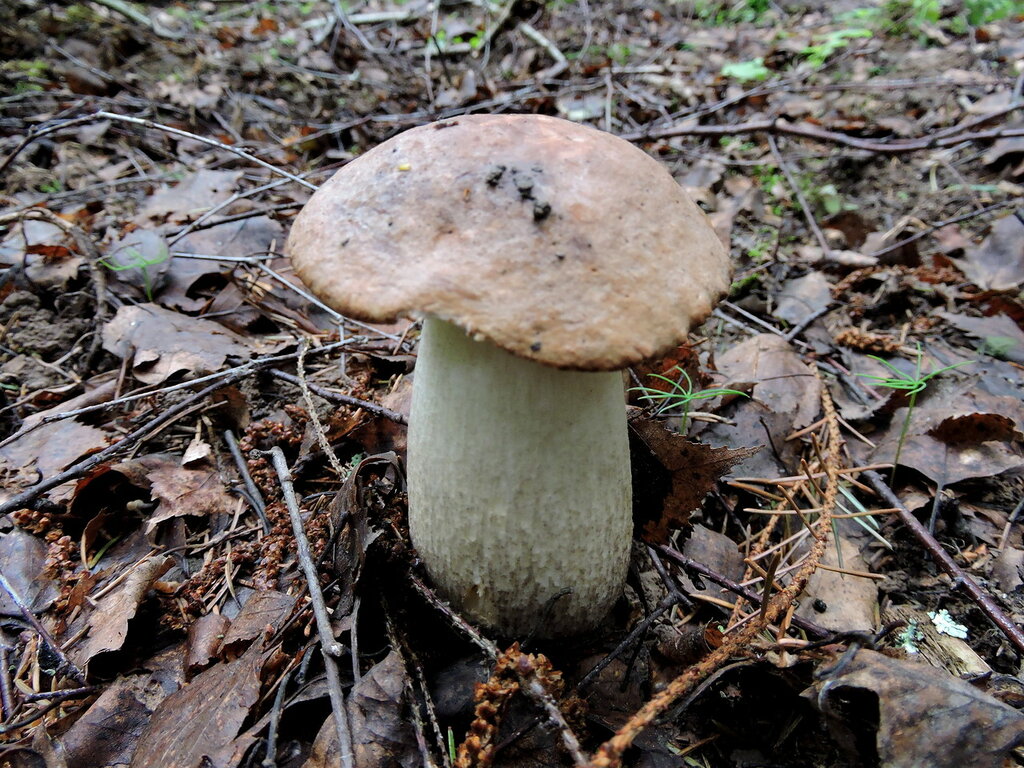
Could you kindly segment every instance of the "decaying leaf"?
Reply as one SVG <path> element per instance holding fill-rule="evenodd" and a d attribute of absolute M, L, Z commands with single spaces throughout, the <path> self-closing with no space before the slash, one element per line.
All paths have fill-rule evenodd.
<path fill-rule="evenodd" d="M 242 176 L 242 171 L 225 171 L 201 169 L 183 179 L 173 186 L 166 187 L 154 194 L 135 218 L 138 226 L 146 226 L 154 222 L 183 222 L 196 217 L 212 206 L 230 197 Z"/>
<path fill-rule="evenodd" d="M 356 768 L 414 768 L 421 764 L 410 719 L 404 712 L 403 702 L 407 676 L 401 657 L 393 650 L 356 683 L 351 692 L 347 705 Z M 311 753 L 303 768 L 336 768 L 340 765 L 336 727 L 333 717 L 329 715 L 318 734 Z"/>
<path fill-rule="evenodd" d="M 227 768 L 230 764 L 224 754 L 231 755 L 233 741 L 259 698 L 262 670 L 267 652 L 261 643 L 255 643 L 241 656 L 233 661 L 214 665 L 161 703 L 156 709 L 140 741 L 131 764 L 135 768 L 158 766 L 162 768 Z"/>
<path fill-rule="evenodd" d="M 368 548 L 378 536 L 379 532 L 371 530 L 367 517 L 367 506 L 365 496 L 365 483 L 371 470 L 376 470 L 379 475 L 390 473 L 395 477 L 402 476 L 397 456 L 393 451 L 365 458 L 348 477 L 332 503 L 330 510 L 332 525 L 340 530 L 334 550 L 334 569 L 340 580 L 340 598 L 335 615 L 346 616 L 351 609 L 355 595 L 355 590 L 363 568 Z"/>
<path fill-rule="evenodd" d="M 1011 749 L 1024 741 L 1024 715 L 963 681 L 924 664 L 894 659 L 872 651 L 862 650 L 834 674 L 826 675 L 814 687 L 814 700 L 843 740 L 849 741 L 849 732 L 854 723 L 866 724 L 877 718 L 874 746 L 878 756 L 867 754 L 862 756 L 865 761 L 878 760 L 882 766 L 894 768 L 924 767 L 999 768 Z"/>
<path fill-rule="evenodd" d="M 148 724 L 153 710 L 168 696 L 180 688 L 183 649 L 179 644 L 156 654 L 146 661 L 143 672 L 121 676 L 114 680 L 57 742 L 58 751 L 66 760 L 68 768 L 122 768 L 130 764 L 140 738 Z"/>
<path fill-rule="evenodd" d="M 131 570 L 120 585 L 99 599 L 88 618 L 89 633 L 83 642 L 72 649 L 69 655 L 80 667 L 99 654 L 120 649 L 127 635 L 130 621 L 135 615 L 142 601 L 154 582 L 173 565 L 173 557 L 147 557 Z"/>
<path fill-rule="evenodd" d="M 778 303 L 773 314 L 777 318 L 794 325 L 798 324 L 806 318 L 819 313 L 832 302 L 832 285 L 821 271 L 812 271 L 802 277 L 786 281 L 778 298 Z"/>
<path fill-rule="evenodd" d="M 141 382 L 157 385 L 178 372 L 200 375 L 220 369 L 229 355 L 247 357 L 254 351 L 247 340 L 212 321 L 181 315 L 151 303 L 121 307 L 115 316 L 103 329 L 103 345 L 106 350 L 122 358 L 131 357 L 133 373 Z"/>
<path fill-rule="evenodd" d="M 245 603 L 243 609 L 234 620 L 229 628 L 223 635 L 221 646 L 224 652 L 236 651 L 264 634 L 268 626 L 278 626 L 291 612 L 296 602 L 295 596 L 272 590 L 261 590 L 251 594 Z"/>
<path fill-rule="evenodd" d="M 18 528 L 14 528 L 8 532 L 0 535 L 0 570 L 21 599 L 35 614 L 44 611 L 58 595 L 58 588 L 54 579 L 44 573 L 46 560 L 46 546 L 42 540 Z M 20 610 L 4 589 L 0 591 L 0 614 L 19 616 Z"/>
<path fill-rule="evenodd" d="M 726 445 L 767 444 L 770 449 L 754 454 L 738 471 L 745 475 L 769 477 L 779 474 L 791 474 L 799 469 L 800 442 L 785 439 L 795 430 L 810 424 L 817 418 L 820 405 L 820 383 L 789 342 L 774 334 L 760 334 L 752 337 L 732 347 L 717 358 L 718 369 L 728 377 L 723 386 L 751 392 L 749 398 L 737 398 L 725 412 L 731 423 L 714 423 L 701 433 L 705 441 Z"/>
<path fill-rule="evenodd" d="M 833 631 L 875 631 L 878 608 L 878 593 L 877 582 L 869 578 L 819 568 L 811 575 L 796 614 Z M 870 570 L 856 545 L 844 536 L 839 536 L 835 544 L 826 550 L 821 562 L 830 568 L 866 572 Z M 842 548 L 842 558 L 838 556 L 836 545 Z"/>
<path fill-rule="evenodd" d="M 211 516 L 219 514 L 229 514 L 234 504 L 233 498 L 229 495 L 219 474 L 213 471 L 189 469 L 172 464 L 152 470 L 149 474 L 152 496 L 160 502 L 146 526 L 147 532 L 153 531 L 161 521 L 185 515 L 200 516 Z"/>
<path fill-rule="evenodd" d="M 632 409 L 629 422 L 631 454 L 634 477 L 634 525 L 646 541 L 653 543 L 666 543 L 670 532 L 687 524 L 690 512 L 699 507 L 705 497 L 715 486 L 718 480 L 735 465 L 757 452 L 761 447 L 731 449 L 690 442 L 686 437 L 669 430 L 637 409 Z"/>
<path fill-rule="evenodd" d="M 1000 219 L 993 224 L 991 234 L 976 248 L 968 249 L 959 264 L 965 275 L 976 285 L 984 290 L 1002 291 L 1016 289 L 1024 280 L 1024 224 L 1015 215 L 1011 214 Z"/>

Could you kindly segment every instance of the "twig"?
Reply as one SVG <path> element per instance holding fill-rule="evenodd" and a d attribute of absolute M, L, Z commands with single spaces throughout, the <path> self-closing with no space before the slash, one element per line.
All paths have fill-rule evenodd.
<path fill-rule="evenodd" d="M 888 505 L 896 509 L 901 520 L 926 550 L 938 566 L 952 578 L 954 587 L 958 587 L 974 600 L 988 617 L 1007 637 L 1020 653 L 1024 653 L 1024 632 L 1003 611 L 995 602 L 991 595 L 979 586 L 956 562 L 904 505 L 882 478 L 875 471 L 867 471 L 862 475 Z"/>
<path fill-rule="evenodd" d="M 283 355 L 269 356 L 257 359 L 229 369 L 180 383 L 156 389 L 141 388 L 145 391 L 136 392 L 111 400 L 57 413 L 49 413 L 28 426 L 0 441 L 0 449 L 44 425 L 107 409 L 140 399 L 153 397 L 184 389 L 193 388 L 197 385 L 212 381 L 224 380 L 239 372 L 251 373 L 272 364 L 296 359 L 297 352 Z M 325 353 L 352 343 L 355 339 L 346 339 L 316 348 L 312 352 L 316 354 Z"/>
<path fill-rule="evenodd" d="M 59 662 L 58 672 L 67 675 L 84 686 L 88 683 L 83 672 L 65 655 L 60 646 L 53 638 L 48 631 L 37 618 L 29 607 L 7 579 L 5 575 L 0 570 L 0 586 L 10 597 L 25 618 L 47 646 L 49 650 Z"/>
<path fill-rule="evenodd" d="M 327 438 L 326 433 L 319 418 L 305 374 L 305 355 L 308 349 L 308 341 L 304 339 L 300 341 L 298 358 L 296 362 L 297 380 L 303 399 L 314 435 L 320 447 L 339 479 L 344 479 L 346 475 L 346 470 L 337 457 Z"/>
<path fill-rule="evenodd" d="M 9 665 L 9 654 L 12 649 L 2 640 L 0 640 L 0 703 L 3 709 L 3 715 L 2 719 L 6 720 L 13 716 L 14 710 L 14 703 L 11 690 L 12 684 Z"/>
<path fill-rule="evenodd" d="M 242 455 L 238 443 L 231 429 L 224 431 L 225 442 L 241 476 L 246 489 L 246 496 L 253 508 L 265 533 L 270 533 L 271 527 L 265 513 L 265 502 L 248 469 L 247 463 Z"/>
<path fill-rule="evenodd" d="M 1001 535 L 997 548 L 1000 552 L 1005 548 L 1013 526 L 1024 510 L 1024 495 L 1022 497 L 1008 518 Z"/>
<path fill-rule="evenodd" d="M 309 391 L 318 396 L 330 401 L 362 409 L 400 424 L 408 424 L 408 418 L 402 414 L 377 404 L 347 395 L 335 392 L 311 383 L 306 383 Z M 277 378 L 300 387 L 301 389 L 301 381 L 299 377 L 275 368 L 268 372 Z"/>
<path fill-rule="evenodd" d="M 0 175 L 2 175 L 13 161 L 29 144 L 42 137 L 61 130 L 103 120 L 121 122 L 163 132 L 183 138 L 187 138 L 233 154 L 294 182 L 308 189 L 315 191 L 318 187 L 304 179 L 257 157 L 241 149 L 207 137 L 155 122 L 147 119 L 113 113 L 101 110 L 91 114 L 34 127 L 6 158 L 0 164 Z"/>
<path fill-rule="evenodd" d="M 640 131 L 621 135 L 624 139 L 635 141 L 682 136 L 722 137 L 754 133 L 767 133 L 793 135 L 880 154 L 894 155 L 924 150 L 954 146 L 961 143 L 1024 136 L 1024 128 L 1007 128 L 943 136 L 927 135 L 913 139 L 885 142 L 866 140 L 818 128 L 808 124 L 794 124 L 780 118 L 727 125 L 685 125 L 650 131 Z"/>
<path fill-rule="evenodd" d="M 99 4 L 107 7 L 116 12 L 145 27 L 158 36 L 166 39 L 175 40 L 185 39 L 185 34 L 168 30 L 157 24 L 150 18 L 123 0 L 93 0 Z"/>
<path fill-rule="evenodd" d="M 274 446 L 269 452 L 274 467 L 282 486 L 282 493 L 288 512 L 297 547 L 297 556 L 305 577 L 320 640 L 321 649 L 324 659 L 328 690 L 337 731 L 341 765 L 345 768 L 354 768 L 354 759 L 345 701 L 336 659 L 342 655 L 343 648 L 334 638 L 330 620 L 319 584 L 319 577 L 310 552 L 309 543 L 304 531 L 299 509 L 286 459 L 280 447 Z"/>
<path fill-rule="evenodd" d="M 100 686 L 87 685 L 81 687 L 69 689 L 63 689 L 26 694 L 22 697 L 25 702 L 33 702 L 43 700 L 56 700 L 65 701 L 71 699 L 86 697 L 100 690 Z"/>
<path fill-rule="evenodd" d="M 1019 204 L 1019 198 L 1014 198 L 974 210 L 962 215 L 931 224 L 909 236 L 871 253 L 867 254 L 868 258 L 876 258 L 901 248 L 910 243 L 914 242 L 943 227 L 969 220 L 1000 209 L 1014 206 Z"/>
<path fill-rule="evenodd" d="M 380 49 L 374 45 L 370 41 L 356 25 L 350 20 L 343 7 L 340 0 L 330 0 L 332 8 L 334 12 L 334 17 L 339 29 L 343 28 L 350 32 L 356 38 L 366 51 L 372 54 L 376 54 L 380 53 Z M 334 53 L 333 47 L 336 42 L 336 37 L 332 43 L 331 55 Z"/>
<path fill-rule="evenodd" d="M 537 79 L 542 81 L 555 78 L 565 70 L 569 65 L 567 58 L 557 46 L 535 28 L 526 22 L 521 20 L 517 28 L 523 35 L 539 46 L 550 55 L 555 62 L 552 66 L 536 74 Z"/>
<path fill-rule="evenodd" d="M 817 239 L 826 259 L 832 259 L 832 249 L 827 239 L 817 223 L 812 210 L 801 188 L 794 177 L 788 163 L 780 152 L 775 137 L 768 133 L 767 139 L 770 149 L 778 167 L 783 173 L 787 181 L 798 201 L 805 218 L 816 239 Z"/>
<path fill-rule="evenodd" d="M 694 572 L 734 593 L 755 605 L 760 605 L 761 596 L 757 593 L 707 567 L 703 564 L 688 557 L 674 549 L 665 545 L 658 545 L 658 550 L 667 557 L 685 569 Z M 824 638 L 833 635 L 831 631 L 809 620 L 793 615 L 792 620 L 793 625 L 813 636 Z"/>

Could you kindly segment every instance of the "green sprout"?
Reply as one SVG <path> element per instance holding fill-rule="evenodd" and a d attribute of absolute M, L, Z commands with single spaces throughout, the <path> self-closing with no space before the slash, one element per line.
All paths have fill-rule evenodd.
<path fill-rule="evenodd" d="M 688 423 L 691 403 L 696 400 L 704 400 L 728 394 L 746 396 L 743 392 L 725 388 L 711 388 L 695 390 L 691 377 L 677 364 L 671 370 L 679 373 L 683 381 L 660 374 L 652 373 L 648 375 L 669 384 L 671 389 L 666 391 L 644 386 L 632 387 L 629 391 L 641 392 L 641 398 L 652 404 L 658 403 L 656 414 L 661 415 L 678 408 L 682 408 L 680 432 L 685 434 Z"/>
<path fill-rule="evenodd" d="M 166 246 L 163 246 L 157 254 L 151 257 L 147 257 L 134 247 L 126 247 L 123 252 L 129 259 L 124 261 L 113 261 L 111 257 L 105 257 L 98 260 L 100 264 L 114 272 L 119 272 L 135 269 L 140 270 L 145 295 L 148 301 L 153 301 L 153 289 L 152 280 L 147 268 L 160 264 L 168 260 L 169 256 Z"/>
<path fill-rule="evenodd" d="M 903 392 L 908 399 L 907 413 L 898 440 L 894 458 L 890 484 L 895 480 L 896 469 L 909 428 L 916 403 L 917 396 L 926 389 L 930 381 L 937 376 L 950 370 L 971 364 L 976 361 L 964 361 L 942 367 L 922 376 L 921 370 L 923 357 L 920 345 L 918 343 L 914 375 L 910 375 L 900 370 L 884 359 L 875 355 L 868 355 L 892 372 L 892 376 L 879 376 L 868 374 L 856 374 L 871 380 L 878 386 Z"/>

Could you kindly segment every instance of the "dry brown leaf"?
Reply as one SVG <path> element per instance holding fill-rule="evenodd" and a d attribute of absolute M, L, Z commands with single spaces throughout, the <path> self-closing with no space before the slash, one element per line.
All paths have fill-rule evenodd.
<path fill-rule="evenodd" d="M 407 676 L 401 657 L 393 650 L 356 683 L 347 702 L 347 706 L 356 768 L 417 768 L 421 763 L 409 717 L 405 713 L 404 694 Z M 335 768 L 339 766 L 337 734 L 334 718 L 330 715 L 321 727 L 310 755 L 302 768 Z"/>
<path fill-rule="evenodd" d="M 129 623 L 154 582 L 174 564 L 172 556 L 146 558 L 131 570 L 120 585 L 100 598 L 87 620 L 89 632 L 84 641 L 72 648 L 69 655 L 76 664 L 83 667 L 98 654 L 121 649 L 128 632 Z"/>
<path fill-rule="evenodd" d="M 878 593 L 877 582 L 871 579 L 819 568 L 811 575 L 797 611 L 798 615 L 836 632 L 851 631 L 875 631 L 878 608 Z M 830 546 L 821 560 L 822 564 L 832 567 L 866 572 L 870 569 L 854 543 L 841 536 L 837 540 L 842 549 L 841 561 L 835 546 Z"/>
<path fill-rule="evenodd" d="M 159 384 L 176 373 L 185 372 L 196 376 L 219 370 L 229 354 L 246 358 L 254 351 L 245 339 L 212 321 L 182 315 L 152 304 L 142 304 L 121 307 L 114 318 L 103 327 L 103 348 L 121 358 L 132 357 L 132 370 L 136 378 L 147 384 Z"/>
<path fill-rule="evenodd" d="M 262 590 L 250 594 L 241 611 L 231 624 L 230 628 L 225 632 L 221 642 L 221 649 L 225 652 L 236 652 L 264 634 L 268 626 L 277 627 L 290 614 L 296 602 L 295 596 L 272 590 Z"/>
<path fill-rule="evenodd" d="M 46 610 L 59 593 L 56 581 L 45 573 L 47 547 L 42 540 L 18 528 L 14 528 L 8 532 L 0 535 L 0 570 L 22 600 L 35 614 Z M 0 590 L 0 614 L 17 616 L 21 612 L 5 590 Z"/>
<path fill-rule="evenodd" d="M 964 273 L 975 285 L 984 290 L 1006 291 L 1016 289 L 1024 280 L 1024 224 L 1015 215 L 1010 214 L 996 221 L 993 225 L 989 236 L 976 248 L 971 248 L 967 250 L 963 259 L 956 261 Z"/>
<path fill-rule="evenodd" d="M 819 313 L 832 302 L 832 286 L 821 271 L 812 271 L 802 277 L 787 281 L 783 286 L 777 300 L 777 305 L 773 313 L 774 317 L 796 326 L 806 318 Z"/>
<path fill-rule="evenodd" d="M 0 457 L 11 470 L 34 468 L 44 477 L 55 475 L 84 456 L 106 447 L 111 434 L 73 419 L 46 424 L 18 438 L 0 450 Z"/>
<path fill-rule="evenodd" d="M 148 473 L 153 499 L 159 499 L 159 504 L 146 523 L 146 531 L 150 534 L 162 521 L 181 516 L 214 516 L 220 514 L 230 514 L 235 501 L 227 491 L 219 474 L 213 471 L 190 469 L 172 464 L 155 469 Z"/>
<path fill-rule="evenodd" d="M 66 759 L 68 768 L 122 768 L 130 763 L 139 739 L 149 722 L 152 712 L 166 697 L 180 688 L 183 650 L 180 644 L 158 653 L 146 660 L 143 673 L 117 677 L 81 715 L 59 741 L 59 748 Z"/>
<path fill-rule="evenodd" d="M 820 383 L 795 350 L 785 339 L 774 334 L 760 334 L 752 337 L 729 349 L 717 358 L 718 369 L 728 377 L 723 386 L 750 392 L 750 398 L 737 398 L 725 412 L 733 423 L 712 424 L 701 433 L 703 440 L 719 444 L 730 445 L 768 444 L 770 450 L 761 451 L 745 462 L 740 470 L 744 475 L 769 477 L 797 472 L 803 447 L 800 442 L 785 439 L 795 430 L 810 424 L 817 418 L 820 405 Z"/>
<path fill-rule="evenodd" d="M 193 232 L 174 243 L 173 251 L 233 258 L 242 258 L 264 253 L 283 241 L 283 227 L 272 219 L 262 216 L 225 223 Z M 201 310 L 210 300 L 203 295 L 204 290 L 218 289 L 227 282 L 227 277 L 238 265 L 230 262 L 172 257 L 164 286 L 157 299 L 162 305 L 191 312 Z"/>
<path fill-rule="evenodd" d="M 631 409 L 629 424 L 631 433 L 631 458 L 634 480 L 634 527 L 647 542 L 654 543 L 667 543 L 671 531 L 686 526 L 692 511 L 700 506 L 704 498 L 716 485 L 718 480 L 735 465 L 760 450 L 760 446 L 740 449 L 718 448 L 690 441 L 685 437 L 669 430 L 637 409 Z"/>
<path fill-rule="evenodd" d="M 979 317 L 947 312 L 935 313 L 960 330 L 982 341 L 985 351 L 995 354 L 1002 358 L 1024 364 L 1024 333 L 1014 320 L 1005 314 L 999 314 L 987 317 Z"/>
<path fill-rule="evenodd" d="M 234 741 L 242 725 L 259 699 L 262 672 L 266 653 L 261 643 L 256 643 L 244 654 L 232 662 L 215 665 L 199 675 L 190 683 L 164 700 L 156 709 L 140 741 L 131 763 L 132 768 L 200 768 L 229 768 Z"/>
<path fill-rule="evenodd" d="M 829 718 L 830 727 L 841 731 L 849 729 L 851 723 L 878 720 L 874 746 L 878 756 L 862 755 L 866 765 L 880 760 L 881 765 L 896 768 L 924 767 L 935 768 L 1000 768 L 1012 747 L 1024 741 L 1024 716 L 1009 706 L 978 690 L 968 683 L 924 664 L 894 659 L 872 651 L 862 650 L 848 663 L 841 666 L 837 674 L 824 676 L 815 686 L 816 704 Z"/>
<path fill-rule="evenodd" d="M 214 205 L 227 199 L 233 194 L 243 174 L 242 171 L 224 171 L 201 169 L 172 186 L 166 187 L 154 194 L 134 220 L 138 226 L 149 226 L 154 222 L 160 223 L 171 222 L 181 223 L 194 218 Z"/>

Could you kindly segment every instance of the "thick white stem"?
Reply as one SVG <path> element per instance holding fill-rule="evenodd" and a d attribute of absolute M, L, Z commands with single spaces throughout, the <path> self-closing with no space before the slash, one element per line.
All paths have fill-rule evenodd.
<path fill-rule="evenodd" d="M 471 340 L 460 328 L 429 316 L 424 324 L 415 373 L 408 445 L 409 516 L 412 539 L 434 582 L 457 609 L 507 635 L 564 635 L 590 630 L 604 618 L 622 590 L 628 563 L 631 535 L 631 488 L 623 381 L 619 372 L 597 373 L 558 370 L 516 357 L 488 343 Z"/>

